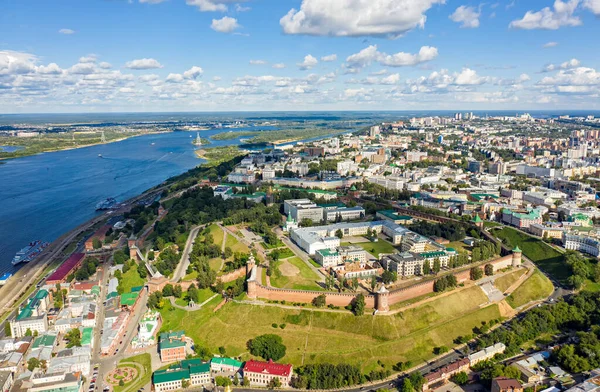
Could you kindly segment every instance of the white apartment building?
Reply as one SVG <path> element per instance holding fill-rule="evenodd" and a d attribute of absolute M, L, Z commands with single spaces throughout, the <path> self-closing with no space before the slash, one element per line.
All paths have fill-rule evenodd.
<path fill-rule="evenodd" d="M 364 208 L 359 206 L 353 207 L 344 207 L 332 209 L 326 209 L 323 211 L 324 215 L 323 217 L 325 221 L 337 221 L 338 219 L 342 221 L 357 220 L 362 218 L 365 216 L 365 212 Z"/>
<path fill-rule="evenodd" d="M 407 179 L 399 176 L 391 175 L 386 177 L 382 176 L 370 177 L 366 178 L 367 181 L 384 187 L 384 188 L 392 190 L 404 190 Z"/>
<path fill-rule="evenodd" d="M 18 338 L 26 335 L 28 329 L 32 332 L 37 332 L 38 334 L 42 334 L 48 331 L 48 324 L 46 314 L 38 316 L 33 316 L 19 319 L 19 317 L 16 319 L 10 322 L 11 336 Z"/>
<path fill-rule="evenodd" d="M 321 222 L 324 217 L 324 209 L 308 199 L 293 199 L 284 201 L 284 213 L 287 215 L 291 215 L 293 219 L 297 222 L 302 222 L 303 219 L 309 219 L 315 222 Z"/>
<path fill-rule="evenodd" d="M 320 249 L 315 252 L 315 259 L 321 266 L 325 268 L 330 268 L 339 265 L 342 261 L 340 253 L 338 251 L 329 249 Z"/>
<path fill-rule="evenodd" d="M 471 366 L 483 361 L 490 359 L 492 359 L 495 355 L 503 353 L 507 347 L 502 343 L 496 343 L 496 344 L 485 348 L 469 355 L 468 358 L 470 362 Z"/>
<path fill-rule="evenodd" d="M 357 172 L 359 167 L 359 165 L 354 162 L 350 160 L 345 160 L 337 163 L 337 173 L 343 176 L 347 175 L 353 172 Z"/>
<path fill-rule="evenodd" d="M 565 232 L 562 239 L 564 249 L 579 251 L 596 257 L 600 256 L 600 241 L 591 237 L 569 234 Z"/>
<path fill-rule="evenodd" d="M 408 252 L 402 252 L 402 253 L 387 255 L 381 258 L 380 262 L 384 269 L 392 272 L 396 272 L 399 276 L 405 277 L 420 274 L 422 273 L 424 259 L 416 253 Z"/>
<path fill-rule="evenodd" d="M 264 168 L 262 172 L 262 176 L 263 180 L 268 180 L 270 179 L 275 178 L 275 173 L 276 173 L 275 169 L 271 168 Z"/>

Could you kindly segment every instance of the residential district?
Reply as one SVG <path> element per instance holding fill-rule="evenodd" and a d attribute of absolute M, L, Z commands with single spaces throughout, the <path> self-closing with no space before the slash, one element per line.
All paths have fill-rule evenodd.
<path fill-rule="evenodd" d="M 419 390 L 461 390 L 470 384 L 496 392 L 517 392 L 528 390 L 583 392 L 600 391 L 598 318 L 587 331 L 574 322 L 563 329 L 521 339 L 518 344 L 491 332 L 515 329 L 520 320 L 600 288 L 599 258 L 600 122 L 592 117 L 535 118 L 525 113 L 511 117 L 476 117 L 469 113 L 457 113 L 452 117 L 423 117 L 374 125 L 360 132 L 341 134 L 313 142 L 284 144 L 242 154 L 226 171 L 168 184 L 159 200 L 144 200 L 96 225 L 72 255 L 50 270 L 7 317 L 0 345 L 0 391 L 54 392 L 216 390 L 236 388 L 291 388 L 310 389 L 351 388 Z M 427 312 L 427 304 L 473 289 L 486 300 L 477 308 L 495 304 L 504 310 L 499 318 L 453 338 L 452 347 L 434 346 L 416 362 L 406 361 L 385 367 L 374 352 L 370 372 L 336 384 L 312 384 L 306 365 L 337 361 L 286 352 L 278 333 L 287 325 L 274 323 L 272 333 L 253 337 L 243 349 L 230 351 L 227 339 L 214 346 L 202 325 L 233 306 L 309 310 L 316 313 L 378 318 L 395 318 Z M 195 203 L 195 218 L 182 216 L 191 199 L 200 200 L 207 189 L 210 199 Z M 216 211 L 229 200 L 238 200 L 238 211 Z M 255 322 L 240 310 L 239 325 Z M 227 331 L 228 323 L 210 325 Z M 397 352 L 398 359 L 410 357 L 405 352 Z"/>

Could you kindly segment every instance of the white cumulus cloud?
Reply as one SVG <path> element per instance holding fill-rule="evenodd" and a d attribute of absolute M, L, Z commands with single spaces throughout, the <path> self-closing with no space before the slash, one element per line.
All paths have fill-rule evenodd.
<path fill-rule="evenodd" d="M 252 65 L 266 65 L 267 63 L 267 61 L 259 59 L 253 60 L 255 59 L 251 60 L 248 62 Z"/>
<path fill-rule="evenodd" d="M 589 10 L 597 16 L 600 16 L 600 0 L 584 0 L 583 6 L 587 9 Z"/>
<path fill-rule="evenodd" d="M 305 56 L 303 61 L 302 62 L 297 64 L 300 69 L 303 70 L 307 70 L 313 68 L 318 62 L 318 60 L 313 56 L 309 54 Z"/>
<path fill-rule="evenodd" d="M 376 45 L 370 45 L 359 52 L 348 56 L 346 60 L 348 68 L 352 70 L 359 70 L 369 65 L 374 62 L 378 62 L 384 66 L 398 67 L 403 66 L 412 66 L 435 59 L 438 55 L 438 50 L 434 47 L 425 46 L 421 47 L 418 53 L 414 54 L 404 52 L 400 52 L 393 54 L 388 54 L 383 52 L 379 52 Z"/>
<path fill-rule="evenodd" d="M 230 33 L 237 29 L 241 27 L 238 23 L 236 18 L 226 16 L 220 19 L 212 19 L 211 28 L 217 32 L 226 33 Z"/>
<path fill-rule="evenodd" d="M 140 59 L 136 59 L 128 62 L 125 65 L 126 68 L 137 70 L 141 70 L 152 69 L 163 68 L 163 66 L 156 60 L 152 58 L 144 58 Z"/>
<path fill-rule="evenodd" d="M 63 28 L 58 31 L 61 34 L 67 35 L 71 35 L 75 33 L 75 31 L 71 29 L 65 28 Z"/>
<path fill-rule="evenodd" d="M 273 64 L 272 68 L 278 69 L 282 69 L 286 67 L 284 63 L 275 63 L 277 64 Z"/>
<path fill-rule="evenodd" d="M 539 11 L 527 11 L 522 19 L 515 20 L 510 23 L 508 27 L 529 30 L 534 29 L 557 30 L 561 27 L 578 26 L 582 24 L 581 19 L 573 14 L 579 4 L 580 0 L 569 0 L 567 1 L 555 0 L 552 8 L 546 7 Z"/>
<path fill-rule="evenodd" d="M 329 55 L 323 56 L 321 58 L 321 61 L 326 62 L 332 62 L 337 60 L 337 54 L 333 54 Z"/>
<path fill-rule="evenodd" d="M 183 73 L 183 77 L 186 79 L 195 79 L 203 74 L 203 70 L 202 68 L 197 66 L 194 66 L 187 70 Z"/>
<path fill-rule="evenodd" d="M 461 23 L 461 28 L 475 28 L 479 27 L 480 23 L 479 18 L 481 14 L 479 10 L 477 10 L 473 7 L 470 6 L 460 5 L 449 17 L 451 20 L 457 23 Z"/>
<path fill-rule="evenodd" d="M 443 4 L 446 0 L 337 0 L 333 1 L 313 0 L 303 0 L 299 9 L 290 9 L 288 13 L 279 20 L 285 34 L 301 34 L 321 36 L 385 36 L 391 38 L 397 38 L 418 27 L 423 28 L 427 18 L 425 14 L 434 4 Z"/>
<path fill-rule="evenodd" d="M 199 11 L 204 12 L 226 12 L 228 9 L 228 4 L 237 3 L 240 1 L 238 0 L 186 0 L 186 4 L 188 5 L 197 7 Z"/>

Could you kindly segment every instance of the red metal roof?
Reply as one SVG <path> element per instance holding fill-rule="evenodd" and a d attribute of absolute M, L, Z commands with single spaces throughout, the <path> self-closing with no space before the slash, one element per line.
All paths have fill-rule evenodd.
<path fill-rule="evenodd" d="M 268 362 L 257 361 L 253 360 L 250 360 L 245 362 L 244 368 L 244 372 L 249 372 L 266 374 L 284 377 L 289 377 L 292 373 L 292 365 L 288 364 L 281 364 L 275 363 L 271 360 Z"/>
<path fill-rule="evenodd" d="M 70 257 L 57 268 L 55 272 L 48 277 L 47 281 L 63 281 L 67 276 L 81 261 L 84 258 L 85 254 L 81 253 L 73 253 Z"/>

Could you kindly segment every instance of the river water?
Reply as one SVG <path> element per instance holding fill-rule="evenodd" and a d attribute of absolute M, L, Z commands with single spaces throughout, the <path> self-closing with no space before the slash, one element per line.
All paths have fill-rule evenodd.
<path fill-rule="evenodd" d="M 123 141 L 71 150 L 47 153 L 4 161 L 0 166 L 0 273 L 14 270 L 11 261 L 16 252 L 33 240 L 52 241 L 68 231 L 97 215 L 94 205 L 110 196 L 122 201 L 137 195 L 171 177 L 182 173 L 202 163 L 194 154 L 195 147 L 192 142 L 196 136 L 196 132 L 172 132 L 130 138 Z M 240 144 L 237 140 L 213 141 L 212 146 Z M 200 131 L 200 136 L 207 138 L 224 130 Z M 236 128 L 235 131 L 252 130 L 256 128 Z"/>

